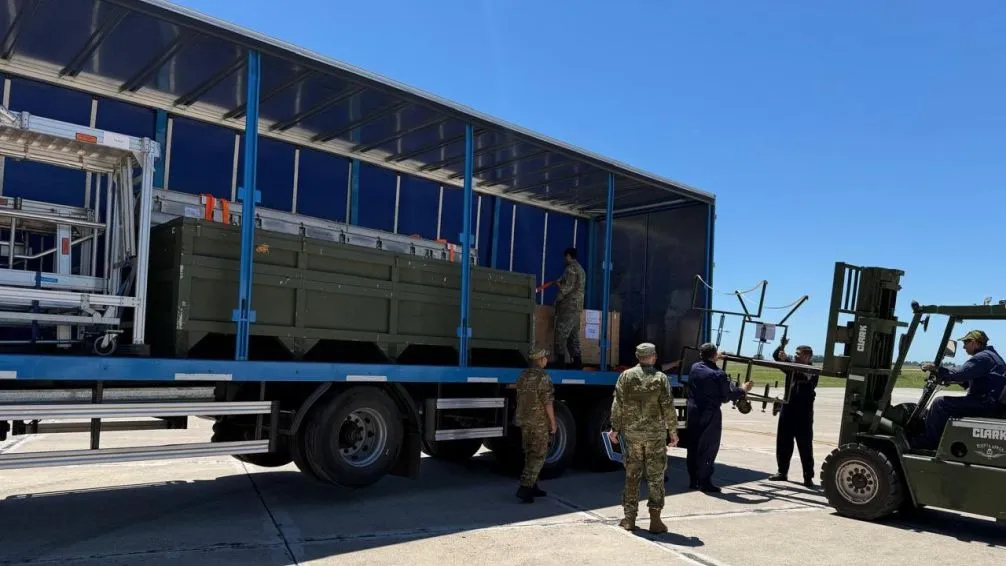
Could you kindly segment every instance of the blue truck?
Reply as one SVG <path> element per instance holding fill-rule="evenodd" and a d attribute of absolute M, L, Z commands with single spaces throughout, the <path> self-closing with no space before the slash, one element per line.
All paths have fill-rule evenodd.
<path fill-rule="evenodd" d="M 16 1 L 17 10 L 0 12 L 5 38 L 0 59 L 3 102 L 0 123 L 0 320 L 5 329 L 0 352 L 0 441 L 31 434 L 90 433 L 90 447 L 60 452 L 0 453 L 0 469 L 226 455 L 260 466 L 294 465 L 314 479 L 350 487 L 368 486 L 386 475 L 416 476 L 422 453 L 448 460 L 469 459 L 484 446 L 515 468 L 521 461 L 518 431 L 511 425 L 514 383 L 521 369 L 472 363 L 470 270 L 474 264 L 533 275 L 539 284 L 558 278 L 565 248 L 576 247 L 588 276 L 586 309 L 619 317 L 600 316 L 594 329 L 599 356 L 588 368 L 549 370 L 556 387 L 558 428 L 542 476 L 554 476 L 575 463 L 603 469 L 611 465 L 602 440 L 619 363 L 631 365 L 636 343 L 655 342 L 665 363 L 710 336 L 711 293 L 693 288 L 696 277 L 712 285 L 715 196 L 565 144 L 387 79 L 160 0 L 82 0 L 70 3 Z M 252 281 L 256 229 L 351 235 L 358 241 L 401 242 L 408 237 L 429 255 L 448 254 L 461 272 L 455 365 L 257 360 L 248 343 L 257 316 Z M 255 219 L 240 224 L 240 278 L 233 305 L 233 360 L 145 356 L 151 226 L 181 216 Z M 192 416 L 215 420 L 214 435 L 204 443 L 102 449 L 102 432 L 184 428 Z M 681 384 L 675 376 L 681 428 L 685 425 Z M 555 289 L 544 289 L 537 301 L 550 305 Z M 87 342 L 86 353 L 68 346 Z"/>

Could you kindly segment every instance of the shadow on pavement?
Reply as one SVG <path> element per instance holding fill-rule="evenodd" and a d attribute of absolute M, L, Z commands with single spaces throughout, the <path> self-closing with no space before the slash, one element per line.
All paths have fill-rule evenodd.
<path fill-rule="evenodd" d="M 245 466 L 250 473 L 225 475 L 209 480 L 177 481 L 8 496 L 0 502 L 0 515 L 6 518 L 0 533 L 0 563 L 74 559 L 88 559 L 104 564 L 118 560 L 167 561 L 169 555 L 192 563 L 189 553 L 245 552 L 244 564 L 270 564 L 318 559 L 415 540 L 496 527 L 515 530 L 513 537 L 522 537 L 519 529 L 584 524 L 612 524 L 616 522 L 590 510 L 620 506 L 624 474 L 620 468 L 606 474 L 571 470 L 559 478 L 540 482 L 551 496 L 523 505 L 514 496 L 516 478 L 498 473 L 491 453 L 457 465 L 424 457 L 419 479 L 388 477 L 365 489 L 349 490 L 317 483 L 290 466 L 275 470 Z M 764 473 L 718 464 L 715 477 L 721 486 L 745 489 L 739 484 L 764 478 Z M 683 457 L 670 456 L 666 490 L 668 497 L 688 490 Z M 703 546 L 702 540 L 678 534 L 653 535 L 641 529 L 640 536 L 667 544 L 688 547 Z M 127 478 L 132 471 L 109 468 L 109 484 L 120 474 Z M 223 555 L 204 558 L 218 564 Z M 644 481 L 640 499 L 647 497 Z"/>
<path fill-rule="evenodd" d="M 1006 548 L 1006 524 L 997 524 L 994 520 L 963 515 L 953 511 L 926 508 L 914 511 L 908 514 L 897 514 L 882 523 L 907 531 L 940 535 L 968 543 L 978 543 L 991 548 Z"/>

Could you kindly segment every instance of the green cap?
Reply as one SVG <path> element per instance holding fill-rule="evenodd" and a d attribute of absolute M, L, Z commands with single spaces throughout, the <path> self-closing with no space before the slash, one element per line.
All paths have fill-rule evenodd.
<path fill-rule="evenodd" d="M 537 359 L 545 358 L 549 357 L 550 352 L 546 349 L 541 348 L 537 349 L 532 349 L 530 353 L 530 359 L 534 360 Z"/>
<path fill-rule="evenodd" d="M 637 345 L 635 352 L 637 358 L 647 357 L 656 354 L 656 346 L 653 344 L 648 342 Z"/>
<path fill-rule="evenodd" d="M 964 342 L 971 340 L 977 341 L 984 344 L 988 342 L 988 337 L 984 331 L 980 330 L 972 330 L 959 339 L 959 341 Z"/>

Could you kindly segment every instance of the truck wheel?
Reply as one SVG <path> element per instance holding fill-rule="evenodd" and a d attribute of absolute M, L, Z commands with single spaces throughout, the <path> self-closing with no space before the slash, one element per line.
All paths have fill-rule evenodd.
<path fill-rule="evenodd" d="M 374 387 L 355 387 L 337 396 L 315 415 L 306 435 L 306 451 L 311 465 L 317 469 L 318 475 L 332 483 L 346 487 L 365 487 L 378 481 L 392 469 L 396 462 L 403 443 L 404 435 L 402 417 L 395 403 L 384 391 Z"/>
<path fill-rule="evenodd" d="M 307 476 L 316 481 L 326 481 L 320 476 L 318 471 L 313 467 L 308 457 L 306 440 L 308 428 L 308 421 L 305 421 L 299 428 L 297 432 L 291 437 L 289 442 L 291 458 L 298 469 Z"/>
<path fill-rule="evenodd" d="M 465 461 L 473 457 L 481 448 L 483 443 L 483 439 L 463 439 L 461 440 L 435 441 L 426 443 L 424 447 L 427 454 L 436 459 L 451 462 L 460 462 Z"/>
<path fill-rule="evenodd" d="M 883 453 L 858 443 L 850 443 L 842 446 L 835 450 L 826 458 L 822 467 L 821 479 L 828 502 L 840 515 L 861 520 L 873 521 L 891 515 L 902 506 L 904 495 L 902 483 L 896 465 Z"/>
<path fill-rule="evenodd" d="M 587 412 L 583 424 L 583 430 L 581 450 L 583 462 L 589 469 L 596 471 L 611 471 L 617 469 L 621 466 L 609 459 L 601 434 L 610 429 L 610 419 L 611 401 L 606 399 L 599 401 Z"/>
<path fill-rule="evenodd" d="M 561 401 L 555 401 L 554 407 L 557 429 L 552 442 L 546 455 L 545 463 L 540 474 L 541 478 L 548 479 L 560 476 L 572 463 L 575 456 L 577 444 L 577 429 L 574 417 L 567 405 Z"/>

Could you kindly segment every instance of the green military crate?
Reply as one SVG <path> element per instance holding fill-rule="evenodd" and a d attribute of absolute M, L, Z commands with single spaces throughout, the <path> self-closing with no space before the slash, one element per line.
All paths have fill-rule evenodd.
<path fill-rule="evenodd" d="M 410 346 L 457 349 L 460 306 L 461 269 L 458 263 L 256 229 L 255 242 L 252 306 L 257 320 L 251 327 L 252 338 L 271 337 L 282 343 L 294 358 L 322 359 L 326 356 L 307 356 L 313 350 L 336 351 L 334 344 L 349 345 L 351 350 L 375 345 L 392 361 Z M 237 305 L 240 249 L 240 227 L 191 218 L 178 218 L 152 229 L 147 337 L 154 355 L 174 357 L 206 357 L 192 350 L 207 337 L 231 336 L 236 332 L 231 314 Z M 472 349 L 526 357 L 534 338 L 535 278 L 529 275 L 473 266 L 471 276 L 470 324 L 472 328 Z M 250 357 L 257 358 L 253 343 Z"/>

